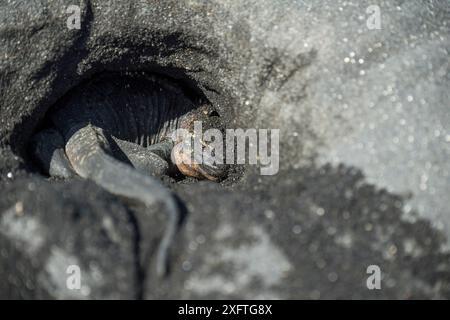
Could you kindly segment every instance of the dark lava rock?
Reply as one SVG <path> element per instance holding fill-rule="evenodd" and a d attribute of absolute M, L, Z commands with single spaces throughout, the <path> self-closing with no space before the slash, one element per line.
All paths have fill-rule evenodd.
<path fill-rule="evenodd" d="M 138 269 L 136 252 L 135 229 L 126 208 L 119 202 L 91 183 L 79 181 L 67 183 L 50 183 L 34 178 L 17 181 L 6 188 L 2 188 L 0 226 L 0 273 L 2 277 L 0 284 L 0 296 L 3 300 L 7 298 L 76 299 L 130 299 L 139 297 Z M 69 266 L 79 266 L 81 287 L 77 288 L 67 284 L 74 272 Z"/>
<path fill-rule="evenodd" d="M 261 182 L 251 179 L 246 181 L 247 187 L 239 192 L 228 191 L 209 183 L 177 187 L 178 192 L 189 213 L 179 237 L 171 278 L 163 283 L 152 276 L 148 277 L 145 290 L 146 298 L 245 299 L 332 299 L 341 298 L 364 299 L 387 298 L 397 299 L 426 298 L 449 298 L 450 255 L 439 251 L 446 239 L 432 228 L 429 222 L 418 218 L 414 223 L 402 220 L 403 199 L 366 183 L 361 172 L 353 168 L 325 166 L 306 170 L 298 170 Z M 383 271 L 382 290 L 368 290 L 366 285 L 367 269 L 371 265 L 378 265 Z M 265 182 L 269 186 L 260 188 Z"/>

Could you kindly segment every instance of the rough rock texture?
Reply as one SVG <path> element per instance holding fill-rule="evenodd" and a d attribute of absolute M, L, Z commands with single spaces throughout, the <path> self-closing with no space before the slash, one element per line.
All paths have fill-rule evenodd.
<path fill-rule="evenodd" d="M 80 292 L 66 292 L 64 266 L 75 258 L 82 265 L 89 290 L 83 290 L 86 298 L 126 297 L 131 298 L 450 298 L 450 261 L 448 251 L 450 228 L 449 195 L 450 119 L 449 1 L 348 1 L 338 0 L 168 1 L 83 1 L 81 30 L 67 29 L 65 8 L 74 1 L 0 0 L 0 210 L 0 276 L 0 297 L 79 297 Z M 187 212 L 172 257 L 172 272 L 167 280 L 155 279 L 152 256 L 165 222 L 158 209 L 146 214 L 141 206 L 122 202 L 84 181 L 55 182 L 38 175 L 26 152 L 27 142 L 49 108 L 75 85 L 101 71 L 137 70 L 156 71 L 178 78 L 205 96 L 215 105 L 231 127 L 281 128 L 280 172 L 272 177 L 261 177 L 257 168 L 247 167 L 241 179 L 233 178 L 221 184 L 191 182 L 172 186 Z M 374 264 L 380 267 L 383 275 L 381 291 L 366 289 L 366 267 Z M 376 4 L 381 8 L 381 30 L 368 30 L 366 7 Z M 95 272 L 105 279 L 99 285 Z"/>
<path fill-rule="evenodd" d="M 91 183 L 76 181 L 64 184 L 60 183 L 49 184 L 41 179 L 32 178 L 24 180 L 20 180 L 2 190 L 0 228 L 1 261 L 0 268 L 2 278 L 0 290 L 0 298 L 44 298 L 55 297 L 65 299 L 81 299 L 90 297 L 100 299 L 116 299 L 121 298 L 130 299 L 139 297 L 138 274 L 139 267 L 136 252 L 135 225 L 126 208 L 105 192 L 100 190 Z M 79 266 L 82 277 L 81 287 L 77 290 L 72 290 L 66 284 L 73 272 L 68 266 Z"/>

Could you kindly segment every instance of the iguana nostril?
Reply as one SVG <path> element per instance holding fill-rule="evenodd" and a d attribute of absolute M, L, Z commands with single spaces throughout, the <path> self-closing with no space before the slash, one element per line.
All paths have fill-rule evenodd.
<path fill-rule="evenodd" d="M 220 116 L 217 111 L 214 110 L 210 112 L 209 115 L 211 117 L 219 117 Z"/>

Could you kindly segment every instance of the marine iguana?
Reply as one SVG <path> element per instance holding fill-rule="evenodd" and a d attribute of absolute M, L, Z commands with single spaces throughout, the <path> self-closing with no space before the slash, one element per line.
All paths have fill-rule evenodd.
<path fill-rule="evenodd" d="M 31 142 L 32 155 L 48 175 L 67 179 L 76 175 L 93 181 L 112 194 L 140 201 L 148 207 L 160 203 L 164 204 L 169 220 L 157 252 L 156 268 L 158 276 L 164 276 L 167 272 L 169 248 L 175 236 L 180 214 L 174 196 L 155 177 L 167 174 L 177 168 L 177 157 L 183 156 L 175 153 L 171 156 L 174 142 L 170 135 L 178 128 L 191 129 L 193 121 L 202 119 L 210 113 L 211 107 L 206 104 L 199 106 L 186 95 L 180 86 L 162 77 L 153 75 L 129 74 L 120 77 L 107 74 L 95 78 L 60 101 L 50 113 L 50 119 L 44 129 L 35 134 Z M 180 162 L 178 168 L 184 175 L 215 180 L 224 174 L 225 167 L 207 162 L 190 166 Z"/>

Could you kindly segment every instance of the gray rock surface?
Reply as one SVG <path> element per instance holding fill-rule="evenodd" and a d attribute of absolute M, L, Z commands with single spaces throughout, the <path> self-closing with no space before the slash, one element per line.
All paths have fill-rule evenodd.
<path fill-rule="evenodd" d="M 37 298 L 84 299 L 88 298 L 107 299 L 131 299 L 139 297 L 138 284 L 138 268 L 135 225 L 128 214 L 127 209 L 111 196 L 91 183 L 76 181 L 68 183 L 50 183 L 34 178 L 20 180 L 2 190 L 1 204 L 2 212 L 0 219 L 1 273 L 0 298 Z M 76 274 L 69 266 L 79 266 L 81 277 L 81 287 L 72 291 L 71 275 Z"/>
<path fill-rule="evenodd" d="M 450 120 L 449 103 L 450 71 L 450 1 L 350 1 L 332 0 L 310 1 L 291 0 L 217 1 L 84 1 L 81 30 L 68 30 L 65 10 L 72 1 L 0 0 L 0 235 L 0 297 L 70 297 L 75 294 L 64 290 L 66 275 L 63 267 L 75 258 L 86 269 L 87 289 L 83 298 L 450 298 L 450 262 L 448 250 L 450 230 L 449 194 Z M 141 70 L 163 72 L 192 85 L 215 105 L 231 127 L 281 128 L 280 173 L 271 177 L 260 176 L 256 167 L 246 167 L 242 175 L 233 176 L 221 185 L 209 183 L 170 184 L 186 207 L 186 214 L 172 258 L 172 272 L 166 280 L 154 278 L 153 255 L 165 221 L 157 209 L 147 215 L 141 206 L 126 203 L 83 181 L 62 182 L 44 181 L 26 154 L 27 142 L 51 106 L 74 86 L 95 74 L 104 71 Z M 366 267 L 376 264 L 382 269 L 382 290 L 366 289 Z M 368 30 L 366 7 L 376 4 L 381 8 L 381 30 Z M 105 232 L 104 219 L 109 227 L 115 235 Z M 94 273 L 105 279 L 100 286 Z"/>

